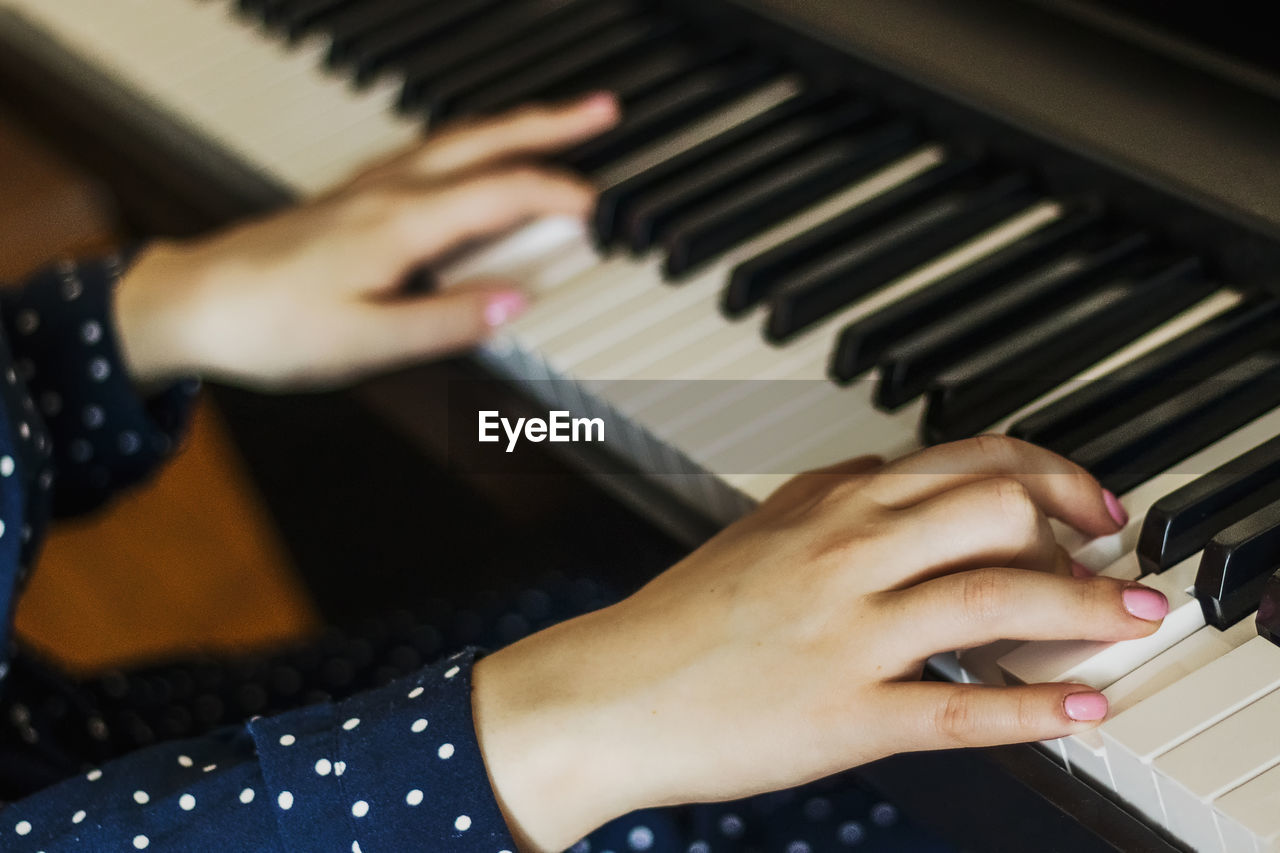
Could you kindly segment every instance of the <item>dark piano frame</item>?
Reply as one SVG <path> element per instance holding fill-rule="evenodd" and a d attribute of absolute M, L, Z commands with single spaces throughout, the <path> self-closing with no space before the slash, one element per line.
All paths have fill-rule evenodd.
<path fill-rule="evenodd" d="M 679 3 L 680 10 L 758 35 L 819 77 L 857 82 L 914 115 L 955 145 L 992 146 L 1018 160 L 1034 162 L 1049 187 L 1070 197 L 1080 185 L 1103 188 L 1114 203 L 1207 255 L 1213 269 L 1232 281 L 1279 291 L 1274 270 L 1280 269 L 1280 173 L 1264 160 L 1280 147 L 1280 113 L 1268 98 L 1014 0 L 896 0 L 703 0 L 699 4 Z M 11 14 L 0 8 L 0 104 L 32 123 L 71 156 L 111 183 L 128 224 L 138 233 L 186 236 L 288 203 L 290 194 L 270 180 L 69 59 L 55 44 L 17 26 Z M 862 769 L 864 776 L 913 816 L 962 848 L 974 851 L 1176 851 L 1186 846 L 1141 822 L 1094 788 L 1067 773 L 1038 747 L 1015 747 L 895 756 Z M 612 475 L 600 483 L 683 541 L 695 545 L 715 529 L 692 508 L 678 506 L 641 477 Z M 351 392 L 383 417 L 415 373 L 386 386 L 373 385 Z M 616 459 L 603 465 L 577 454 L 564 461 L 584 474 L 619 470 Z M 997 79 L 1019 60 L 1037 66 L 1001 89 Z M 1175 150 L 1161 150 L 1156 142 L 1173 127 L 1188 135 Z M 1084 82 L 1055 72 L 1072 56 L 1080 58 Z M 1162 89 L 1186 95 L 1177 106 L 1151 94 Z M 1038 87 L 1030 98 L 1009 88 L 1030 80 Z M 1096 110 L 1080 109 L 1091 95 L 1109 102 Z M 1126 85 L 1090 89 L 1108 78 Z M 875 18 L 876 29 L 859 25 Z"/>

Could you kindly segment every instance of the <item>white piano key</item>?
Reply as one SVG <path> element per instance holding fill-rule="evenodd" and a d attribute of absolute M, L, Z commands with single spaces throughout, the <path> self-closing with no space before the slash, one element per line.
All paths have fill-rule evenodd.
<path fill-rule="evenodd" d="M 665 344 L 664 327 L 674 315 L 711 310 L 711 303 L 722 284 L 709 276 L 677 287 L 669 287 L 661 284 L 656 262 L 646 270 L 639 287 L 628 291 L 629 295 L 610 303 L 598 324 L 584 323 L 546 342 L 547 356 L 558 368 L 585 380 L 605 378 L 589 369 L 582 369 L 582 363 L 615 351 L 620 342 L 639 335 L 651 345 Z M 664 292 L 654 293 L 654 279 L 658 279 L 657 287 L 664 287 Z"/>
<path fill-rule="evenodd" d="M 1006 684 L 1009 680 L 999 662 L 1003 657 L 1027 644 L 1017 641 L 1005 640 L 961 652 L 959 656 L 960 664 L 969 676 L 969 681 L 998 685 Z M 1137 580 L 1142 573 L 1135 554 L 1129 552 L 1098 573 L 1103 576 L 1124 580 Z M 1098 644 L 1097 648 L 1101 649 L 1105 644 Z"/>
<path fill-rule="evenodd" d="M 999 665 L 1013 681 L 1028 684 L 1048 682 L 1076 682 L 1102 689 L 1204 626 L 1204 616 L 1197 600 L 1187 591 L 1194 583 L 1202 554 L 1198 553 L 1161 573 L 1140 578 L 1142 584 L 1163 593 L 1169 599 L 1169 612 L 1156 632 L 1144 638 L 1111 643 L 1086 641 L 1045 641 L 1028 643 L 1000 658 Z"/>
<path fill-rule="evenodd" d="M 787 75 L 773 80 L 734 100 L 718 111 L 667 134 L 656 143 L 629 156 L 603 170 L 596 178 L 598 185 L 606 187 L 617 184 L 644 171 L 789 100 L 802 92 L 803 85 L 799 78 Z"/>
<path fill-rule="evenodd" d="M 1130 804 L 1154 821 L 1166 824 L 1160 798 L 1155 785 L 1153 761 L 1243 707 L 1280 687 L 1280 648 L 1260 637 L 1253 637 L 1244 644 L 1107 720 L 1097 730 L 1103 739 L 1117 792 Z"/>
<path fill-rule="evenodd" d="M 341 81 L 318 72 L 309 51 L 290 51 L 234 19 L 226 7 L 215 4 L 157 4 L 136 0 L 21 0 L 17 6 L 25 17 L 126 90 L 302 196 L 318 193 L 351 172 L 367 157 L 406 145 L 418 135 L 418 127 L 377 106 L 379 95 L 354 92 Z M 155 23 L 157 34 L 140 43 L 131 22 L 150 20 L 163 15 L 163 24 Z M 326 126 L 342 129 L 317 146 L 313 140 Z M 243 75 L 258 72 L 247 91 Z"/>
<path fill-rule="evenodd" d="M 1214 818 L 1226 853 L 1272 853 L 1280 844 L 1280 767 L 1274 767 L 1218 798 L 1214 805 Z"/>
<path fill-rule="evenodd" d="M 1115 716 L 1233 650 L 1257 635 L 1251 617 L 1222 632 L 1212 625 L 1203 627 L 1102 690 L 1108 701 L 1110 718 Z M 1116 788 L 1102 735 L 1096 729 L 1061 739 L 1069 768 L 1078 775 L 1083 775 L 1109 788 Z"/>
<path fill-rule="evenodd" d="M 1222 849 L 1213 814 L 1214 800 L 1280 763 L 1280 694 L 1277 690 L 1269 693 L 1221 720 L 1154 760 L 1155 777 L 1170 831 L 1200 849 L 1207 850 Z"/>
<path fill-rule="evenodd" d="M 449 287 L 468 280 L 495 278 L 508 278 L 517 275 L 530 265 L 548 263 L 570 251 L 573 245 L 586 242 L 585 226 L 581 221 L 571 217 L 549 217 L 522 226 L 509 233 L 495 238 L 442 266 L 437 272 L 442 287 Z"/>
<path fill-rule="evenodd" d="M 527 313 L 510 325 L 510 333 L 528 348 L 544 349 L 545 344 L 585 323 L 590 323 L 606 315 L 610 308 L 647 286 L 655 273 L 658 261 L 651 259 L 643 263 L 628 258 L 612 257 L 562 284 L 533 305 Z"/>
<path fill-rule="evenodd" d="M 855 318 L 916 291 L 946 275 L 978 260 L 1046 224 L 1062 214 L 1060 204 L 1046 202 L 1032 207 L 899 279 L 882 290 L 812 328 L 785 346 L 773 346 L 763 340 L 754 350 L 741 353 L 734 363 L 732 377 L 718 376 L 713 378 L 735 378 L 743 380 L 825 379 L 825 361 L 839 329 Z M 698 459 L 705 441 L 715 440 L 715 428 L 738 421 L 722 415 L 720 398 L 705 399 L 694 384 L 636 413 L 655 427 L 660 436 Z M 708 418 L 715 419 L 709 427 L 704 424 Z M 745 388 L 750 389 L 750 382 L 740 382 Z"/>
<path fill-rule="evenodd" d="M 881 455 L 887 458 L 898 458 L 920 448 L 917 427 L 923 411 L 923 401 L 917 401 L 891 413 L 874 412 L 870 399 L 874 383 L 864 378 L 844 390 L 855 407 L 875 418 L 877 429 L 873 438 L 863 429 L 864 417 L 855 422 L 847 418 L 828 421 L 802 420 L 808 427 L 798 432 L 793 443 L 780 447 L 775 455 L 750 467 L 739 469 L 729 467 L 723 475 L 727 482 L 759 500 L 766 496 L 789 478 L 805 471 L 827 466 L 841 460 L 862 455 Z M 745 470 L 749 473 L 735 474 L 733 470 Z M 734 454 L 742 452 L 735 448 Z"/>

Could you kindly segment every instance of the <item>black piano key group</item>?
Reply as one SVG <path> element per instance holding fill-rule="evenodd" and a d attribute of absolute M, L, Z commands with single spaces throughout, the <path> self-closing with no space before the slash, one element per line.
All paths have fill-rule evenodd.
<path fill-rule="evenodd" d="M 601 179 L 622 161 L 784 76 L 801 81 L 799 94 L 621 179 L 604 184 L 592 225 L 600 250 L 658 255 L 667 284 L 676 286 L 724 254 L 831 194 L 928 145 L 946 151 L 938 164 L 827 221 L 736 264 L 721 295 L 721 311 L 734 322 L 757 314 L 766 340 L 782 348 L 815 333 L 832 336 L 830 379 L 839 384 L 872 378 L 875 405 L 888 412 L 919 403 L 921 438 L 930 443 L 962 438 L 989 428 L 1221 289 L 1200 258 L 1169 243 L 1147 223 L 1131 221 L 1107 206 L 1104 192 L 1086 187 L 1070 200 L 1052 199 L 1029 165 L 932 138 L 917 118 L 883 104 L 874 93 L 814 84 L 770 49 L 638 0 L 241 0 L 239 7 L 285 38 L 328 37 L 328 64 L 362 86 L 384 75 L 402 80 L 398 110 L 432 122 L 608 88 L 623 102 L 624 118 L 616 128 L 563 154 L 560 163 Z M 1122 494 L 1280 405 L 1280 299 L 1250 291 L 1231 308 L 1020 418 L 1008 430 L 1085 465 L 1111 490 Z M 1226 629 L 1261 605 L 1258 631 L 1275 639 L 1280 631 L 1280 488 L 1280 439 L 1274 439 L 1158 501 L 1145 519 L 1137 552 L 1144 571 L 1159 572 L 1203 550 L 1195 591 L 1210 624 Z M 1062 212 L 1037 230 L 837 329 L 829 324 L 842 310 L 1036 204 L 1059 203 Z"/>

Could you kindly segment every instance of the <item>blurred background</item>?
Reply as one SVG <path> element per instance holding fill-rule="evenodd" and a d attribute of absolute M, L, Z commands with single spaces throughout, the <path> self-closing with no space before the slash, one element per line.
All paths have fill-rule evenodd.
<path fill-rule="evenodd" d="M 186 451 L 154 481 L 129 500 L 115 503 L 103 514 L 61 525 L 50 539 L 17 614 L 17 627 L 24 639 L 80 673 L 198 650 L 242 650 L 303 637 L 317 628 L 318 614 L 249 478 L 210 397 L 204 397 L 197 408 Z M 127 239 L 110 190 L 51 148 L 12 115 L 0 111 L 0 281 L 15 282 L 56 256 L 104 254 Z"/>

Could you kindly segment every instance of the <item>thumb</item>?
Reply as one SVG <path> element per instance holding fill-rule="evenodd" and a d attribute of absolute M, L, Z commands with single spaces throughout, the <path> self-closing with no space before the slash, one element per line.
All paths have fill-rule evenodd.
<path fill-rule="evenodd" d="M 523 313 L 528 304 L 526 294 L 508 284 L 494 282 L 465 286 L 419 298 L 364 305 L 359 341 L 361 358 L 371 367 L 383 367 L 458 352 L 482 342 L 496 329 Z"/>

